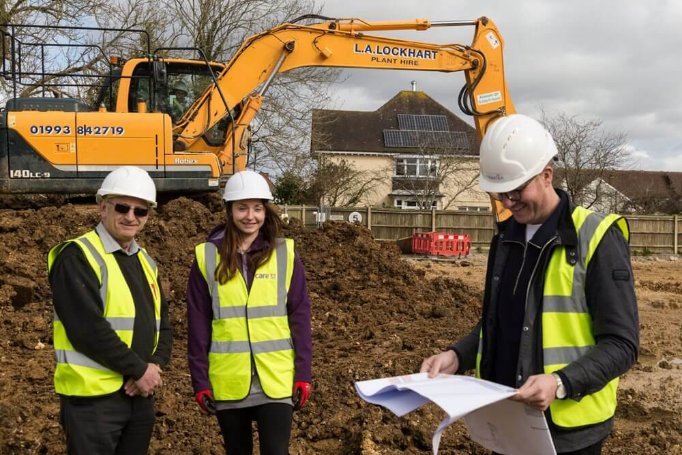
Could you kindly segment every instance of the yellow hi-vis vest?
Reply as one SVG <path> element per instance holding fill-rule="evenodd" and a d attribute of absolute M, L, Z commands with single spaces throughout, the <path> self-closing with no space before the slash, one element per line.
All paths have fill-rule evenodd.
<path fill-rule="evenodd" d="M 549 374 L 559 370 L 587 353 L 596 344 L 592 334 L 592 322 L 585 296 L 585 284 L 587 267 L 597 247 L 610 227 L 615 223 L 621 230 L 626 240 L 629 241 L 629 231 L 627 221 L 619 215 L 612 214 L 605 216 L 577 206 L 571 214 L 578 236 L 578 249 L 577 256 L 571 265 L 566 259 L 566 248 L 560 245 L 554 248 L 545 275 L 542 310 L 542 338 L 544 373 Z M 585 396 L 579 401 L 570 399 L 555 400 L 550 404 L 551 418 L 555 425 L 568 428 L 579 427 L 602 422 L 612 417 L 615 413 L 618 378 L 615 378 L 599 391 Z M 480 366 L 483 346 L 481 329 L 479 333 L 479 341 L 476 359 L 476 377 L 480 377 Z"/>
<path fill-rule="evenodd" d="M 209 242 L 196 245 L 195 252 L 198 266 L 208 286 L 212 300 L 213 317 L 212 326 L 212 341 L 208 355 L 209 365 L 209 378 L 215 399 L 220 401 L 244 399 L 248 395 L 251 383 L 252 357 L 264 393 L 270 398 L 279 399 L 291 396 L 294 376 L 294 352 L 288 320 L 286 303 L 293 272 L 294 256 L 294 242 L 290 239 L 277 239 L 276 247 L 268 261 L 257 269 L 249 292 L 242 274 L 237 273 L 224 284 L 219 284 L 215 278 L 216 267 L 220 260 L 220 255 L 215 245 Z"/>
<path fill-rule="evenodd" d="M 586 354 L 595 344 L 592 332 L 592 321 L 585 297 L 586 271 L 596 249 L 610 227 L 615 223 L 621 230 L 626 240 L 629 241 L 629 231 L 627 221 L 619 215 L 612 214 L 605 216 L 577 206 L 571 215 L 578 235 L 578 245 L 577 258 L 569 263 L 566 259 L 566 250 L 561 245 L 554 249 L 546 272 L 543 296 L 542 325 L 542 337 L 544 372 L 548 374 L 556 371 Z M 619 378 L 614 378 L 599 391 L 585 396 L 579 401 L 569 399 L 553 401 L 550 406 L 551 417 L 556 426 L 571 428 L 600 423 L 614 416 L 617 401 L 616 394 Z"/>
<path fill-rule="evenodd" d="M 97 233 L 93 230 L 78 238 L 61 243 L 50 250 L 48 257 L 48 273 L 57 257 L 70 242 L 79 246 L 100 282 L 100 294 L 104 307 L 103 316 L 109 323 L 121 340 L 130 347 L 132 342 L 135 316 L 135 306 L 132 295 L 119 266 L 113 254 L 107 254 Z M 117 372 L 113 371 L 75 350 L 68 338 L 65 328 L 54 312 L 53 332 L 55 355 L 57 363 L 54 376 L 55 389 L 58 394 L 70 396 L 84 396 L 89 397 L 110 394 L 120 389 L 123 384 L 123 376 Z M 158 272 L 155 261 L 141 248 L 137 256 L 142 266 L 154 300 L 156 327 L 155 348 L 158 344 L 160 323 L 161 297 L 157 285 Z"/>

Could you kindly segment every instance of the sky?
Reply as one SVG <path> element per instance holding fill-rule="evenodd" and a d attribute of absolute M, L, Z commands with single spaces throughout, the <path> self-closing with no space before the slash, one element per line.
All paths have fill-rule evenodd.
<path fill-rule="evenodd" d="M 505 76 L 516 111 L 540 119 L 543 111 L 550 115 L 561 113 L 577 117 L 580 121 L 601 120 L 603 131 L 614 134 L 626 133 L 631 162 L 628 169 L 682 172 L 682 2 L 674 0 L 418 0 L 322 0 L 322 15 L 338 18 L 357 18 L 372 21 L 426 19 L 431 21 L 472 20 L 485 15 L 495 22 L 504 40 Z M 374 111 L 402 90 L 411 90 L 411 81 L 417 81 L 416 87 L 473 125 L 471 120 L 457 107 L 457 95 L 464 82 L 463 73 L 364 70 L 345 70 L 341 82 L 334 87 L 335 97 L 330 109 Z M 390 36 L 424 42 L 470 44 L 473 37 L 473 27 L 441 27 L 419 32 L 390 32 Z"/>

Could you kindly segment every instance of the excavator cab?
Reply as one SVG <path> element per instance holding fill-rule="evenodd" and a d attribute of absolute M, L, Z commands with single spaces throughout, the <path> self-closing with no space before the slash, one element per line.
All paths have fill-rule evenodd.
<path fill-rule="evenodd" d="M 135 113 L 159 112 L 169 114 L 175 126 L 192 105 L 197 96 L 215 82 L 215 75 L 224 70 L 224 65 L 217 63 L 207 63 L 195 60 L 161 59 L 151 60 L 139 58 L 123 63 L 117 58 L 112 58 L 115 63 L 110 76 L 105 77 L 91 110 L 99 108 L 111 112 L 128 112 Z M 216 136 L 214 131 L 212 142 L 225 140 L 224 134 Z M 118 105 L 119 93 L 127 96 L 122 96 L 123 104 Z M 126 79 L 130 81 L 121 87 L 121 82 Z"/>

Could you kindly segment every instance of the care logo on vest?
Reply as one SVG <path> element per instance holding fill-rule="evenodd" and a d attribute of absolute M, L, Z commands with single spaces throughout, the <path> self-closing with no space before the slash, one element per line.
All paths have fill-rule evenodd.
<path fill-rule="evenodd" d="M 272 280 L 276 280 L 277 278 L 277 274 L 275 273 L 256 273 L 255 275 L 255 279 L 261 279 Z"/>

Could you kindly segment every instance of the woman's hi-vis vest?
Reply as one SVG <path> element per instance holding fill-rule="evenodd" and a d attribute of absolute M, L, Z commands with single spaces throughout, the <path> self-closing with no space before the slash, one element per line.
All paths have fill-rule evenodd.
<path fill-rule="evenodd" d="M 70 242 L 79 246 L 100 282 L 100 294 L 104 307 L 103 317 L 107 320 L 121 340 L 130 347 L 132 342 L 135 316 L 135 305 L 130 291 L 120 268 L 113 254 L 107 254 L 97 233 L 93 230 L 76 239 L 66 241 L 52 248 L 48 256 L 48 273 L 57 257 Z M 123 386 L 123 375 L 113 371 L 75 350 L 68 338 L 65 328 L 54 312 L 54 346 L 57 365 L 55 370 L 54 381 L 56 392 L 61 395 L 91 397 L 114 393 Z M 153 295 L 156 326 L 155 348 L 158 342 L 160 324 L 161 298 L 157 285 L 158 272 L 155 261 L 142 248 L 137 255 Z"/>
<path fill-rule="evenodd" d="M 219 284 L 215 278 L 216 265 L 220 263 L 220 255 L 215 245 L 209 242 L 198 245 L 195 249 L 198 266 L 207 283 L 212 299 L 213 320 L 212 325 L 212 343 L 208 354 L 209 366 L 209 378 L 215 399 L 220 401 L 241 400 L 248 396 L 251 384 L 252 358 L 264 393 L 269 397 L 275 399 L 290 397 L 292 393 L 294 373 L 294 352 L 288 320 L 286 303 L 293 272 L 294 256 L 294 242 L 290 239 L 277 239 L 276 247 L 268 261 L 257 269 L 249 292 L 241 273 L 237 273 L 224 284 Z"/>
<path fill-rule="evenodd" d="M 571 214 L 578 236 L 578 251 L 567 260 L 567 253 L 564 246 L 559 245 L 554 248 L 545 275 L 542 309 L 542 341 L 544 373 L 551 374 L 583 356 L 596 344 L 592 334 L 592 322 L 585 296 L 586 272 L 590 261 L 599 244 L 610 227 L 615 223 L 621 230 L 626 240 L 629 241 L 629 230 L 626 219 L 614 214 L 605 216 L 577 206 Z M 579 401 L 569 399 L 553 400 L 550 406 L 551 419 L 556 426 L 568 428 L 580 427 L 606 421 L 614 415 L 616 406 L 616 391 L 619 379 L 615 378 L 599 391 L 585 396 Z M 476 366 L 476 376 L 480 378 L 480 366 L 482 351 L 482 332 L 480 332 Z"/>

